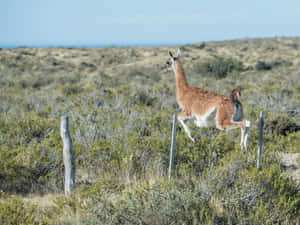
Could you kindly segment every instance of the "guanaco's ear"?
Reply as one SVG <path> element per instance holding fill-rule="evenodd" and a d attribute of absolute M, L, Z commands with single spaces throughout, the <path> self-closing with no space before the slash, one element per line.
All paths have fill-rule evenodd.
<path fill-rule="evenodd" d="M 180 48 L 178 48 L 177 53 L 177 54 L 176 58 L 179 59 L 181 54 Z"/>
<path fill-rule="evenodd" d="M 171 52 L 170 50 L 169 53 L 169 54 L 172 59 L 174 58 L 172 53 Z"/>

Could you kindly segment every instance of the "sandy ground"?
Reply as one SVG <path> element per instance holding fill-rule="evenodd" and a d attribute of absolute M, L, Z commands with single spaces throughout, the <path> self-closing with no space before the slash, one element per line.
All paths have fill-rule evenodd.
<path fill-rule="evenodd" d="M 283 153 L 281 156 L 281 163 L 286 169 L 286 170 L 285 174 L 293 178 L 300 184 L 300 161 L 299 159 L 297 163 L 297 158 L 300 157 L 300 153 Z"/>

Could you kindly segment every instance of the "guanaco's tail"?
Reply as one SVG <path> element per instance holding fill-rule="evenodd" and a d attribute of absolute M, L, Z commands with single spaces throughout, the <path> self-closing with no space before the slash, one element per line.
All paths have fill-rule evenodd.
<path fill-rule="evenodd" d="M 239 88 L 236 88 L 232 90 L 230 94 L 230 99 L 234 107 L 234 113 L 232 119 L 232 120 L 236 122 L 241 121 L 242 121 L 243 115 L 243 110 L 242 105 L 240 101 L 241 92 Z"/>

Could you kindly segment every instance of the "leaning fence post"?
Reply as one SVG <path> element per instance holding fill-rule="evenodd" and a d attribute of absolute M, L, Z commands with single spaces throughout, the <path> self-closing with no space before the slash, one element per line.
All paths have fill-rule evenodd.
<path fill-rule="evenodd" d="M 72 142 L 69 131 L 69 121 L 68 116 L 62 116 L 61 119 L 61 135 L 63 142 L 63 151 L 64 171 L 64 187 L 65 195 L 68 195 L 69 192 L 75 189 L 75 161 L 73 149 Z"/>
<path fill-rule="evenodd" d="M 173 120 L 172 135 L 172 139 L 170 152 L 170 156 L 169 171 L 169 182 L 171 179 L 171 175 L 174 163 L 175 146 L 176 142 L 176 132 L 177 120 L 177 116 L 175 113 L 173 116 Z"/>
<path fill-rule="evenodd" d="M 257 169 L 260 169 L 260 165 L 262 152 L 263 140 L 263 134 L 264 118 L 264 113 L 263 111 L 261 112 L 260 113 L 259 130 L 259 139 L 258 154 L 257 165 Z"/>

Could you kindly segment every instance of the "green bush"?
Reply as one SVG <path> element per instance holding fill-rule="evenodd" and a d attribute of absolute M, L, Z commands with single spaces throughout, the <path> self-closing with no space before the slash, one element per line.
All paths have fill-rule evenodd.
<path fill-rule="evenodd" d="M 280 67 L 282 66 L 287 67 L 292 65 L 294 64 L 290 61 L 282 60 L 276 60 L 272 62 L 271 65 L 273 67 Z"/>
<path fill-rule="evenodd" d="M 87 160 L 89 169 L 90 168 L 94 168 L 94 172 L 95 171 L 100 174 L 104 175 L 106 173 L 117 174 L 120 172 L 121 168 L 121 162 L 123 157 L 122 153 L 122 149 L 116 148 L 118 147 L 113 147 L 112 143 L 109 140 L 105 139 L 99 139 L 99 140 L 95 142 L 88 152 L 88 158 Z"/>
<path fill-rule="evenodd" d="M 30 193 L 34 192 L 43 193 L 51 191 L 61 191 L 63 182 L 63 170 L 62 153 L 48 147 L 41 145 L 38 145 L 14 149 L 2 148 L 0 152 L 0 176 L 1 180 L 0 189 L 1 190 L 11 193 Z"/>
<path fill-rule="evenodd" d="M 280 175 L 280 167 L 277 165 L 272 165 L 268 168 L 266 168 L 259 172 L 254 168 L 251 170 L 243 170 L 238 181 L 232 189 L 232 192 L 227 196 L 228 200 L 228 204 L 225 206 L 228 210 L 227 215 L 233 214 L 234 219 L 241 223 L 254 224 L 262 223 L 271 224 L 281 224 L 287 220 L 297 222 L 298 216 L 300 212 L 300 195 L 293 181 Z"/>
<path fill-rule="evenodd" d="M 259 71 L 262 70 L 270 70 L 272 69 L 272 65 L 263 61 L 257 61 L 256 66 L 255 64 L 255 69 Z"/>
<path fill-rule="evenodd" d="M 71 84 L 67 83 L 65 84 L 60 87 L 62 94 L 68 96 L 77 94 L 82 92 L 83 90 L 82 86 L 81 86 L 77 84 Z"/>
<path fill-rule="evenodd" d="M 134 99 L 133 100 L 136 104 L 140 104 L 148 106 L 153 106 L 155 105 L 155 101 L 156 99 L 150 96 L 146 92 L 142 91 L 139 92 L 134 94 L 136 95 L 133 96 Z"/>
<path fill-rule="evenodd" d="M 209 168 L 202 177 L 203 186 L 208 193 L 208 197 L 212 199 L 212 205 L 218 216 L 222 218 L 224 224 L 283 224 L 287 221 L 291 224 L 297 224 L 298 217 L 300 210 L 300 194 L 295 183 L 292 179 L 282 176 L 280 167 L 277 159 L 272 156 L 274 153 L 271 147 L 264 151 L 263 167 L 259 172 L 256 168 L 256 161 L 252 160 L 253 152 L 255 155 L 256 149 L 252 149 L 245 155 L 235 151 L 231 152 L 224 157 L 217 168 Z"/>
<path fill-rule="evenodd" d="M 82 190 L 77 194 L 70 198 L 61 198 L 56 200 L 57 213 L 61 216 L 67 211 L 58 210 L 62 208 L 69 209 L 74 212 L 79 212 L 86 216 L 80 217 L 80 224 L 97 224 L 100 222 L 106 224 L 193 224 L 213 224 L 221 218 L 216 217 L 209 203 L 209 199 L 205 199 L 198 185 L 193 188 L 180 190 L 180 184 L 169 185 L 164 182 L 162 182 L 150 187 L 149 184 L 145 184 L 131 190 L 122 192 L 122 197 L 118 197 L 112 200 L 112 195 L 108 189 L 98 187 L 96 192 L 92 192 L 88 191 L 88 195 L 86 195 L 88 189 Z M 80 204 L 79 196 L 84 196 L 88 196 L 88 199 Z"/>
<path fill-rule="evenodd" d="M 2 192 L 0 192 L 1 195 L 0 200 L 0 224 L 23 224 L 21 225 L 47 224 L 47 223 L 39 218 L 40 217 L 39 213 L 37 209 L 37 206 L 29 203 L 25 203 L 20 197 L 10 196 Z"/>
<path fill-rule="evenodd" d="M 225 154 L 235 149 L 235 144 L 233 140 L 230 136 L 225 133 L 218 132 L 216 130 L 208 128 L 201 131 L 207 134 L 211 132 L 217 132 L 211 136 L 196 136 L 196 143 L 191 142 L 184 132 L 179 136 L 177 134 L 177 147 L 181 151 L 176 151 L 175 160 L 175 167 L 178 172 L 178 175 L 191 174 L 200 174 L 204 171 L 210 166 L 218 164 L 219 160 L 223 158 Z"/>
<path fill-rule="evenodd" d="M 204 42 L 200 43 L 202 44 L 196 45 L 195 46 L 196 48 L 203 49 L 206 47 L 206 43 Z"/>
<path fill-rule="evenodd" d="M 194 72 L 202 74 L 204 76 L 208 76 L 208 77 L 212 76 L 218 79 L 225 78 L 229 74 L 234 71 L 240 72 L 244 70 L 242 62 L 236 60 L 231 58 L 226 59 L 228 58 L 218 57 L 217 56 L 212 59 L 206 62 L 200 63 L 195 64 L 193 67 Z"/>
<path fill-rule="evenodd" d="M 44 118 L 33 117 L 29 117 L 25 119 L 11 118 L 10 120 L 6 121 L 0 119 L 0 132 L 1 137 L 0 142 L 2 144 L 7 144 L 13 147 L 24 145 L 26 146 L 29 144 L 39 143 L 40 142 L 50 134 L 48 133 L 54 133 L 58 131 L 56 124 L 54 124 L 54 121 L 51 121 Z"/>
<path fill-rule="evenodd" d="M 57 127 L 54 126 L 53 122 L 46 119 L 28 119 L 24 120 L 12 120 L 7 122 L 1 121 L 0 132 L 0 141 L 1 145 L 0 158 L 0 179 L 1 177 L 0 190 L 1 190 L 11 193 L 24 193 L 37 192 L 41 193 L 49 191 L 58 191 L 62 190 L 63 174 L 62 151 L 62 142 Z"/>
<path fill-rule="evenodd" d="M 267 132 L 278 135 L 285 135 L 285 137 L 288 133 L 292 133 L 297 131 L 300 130 L 300 126 L 299 126 L 294 122 L 293 122 L 291 118 L 287 116 L 278 116 L 266 121 L 265 128 Z"/>

